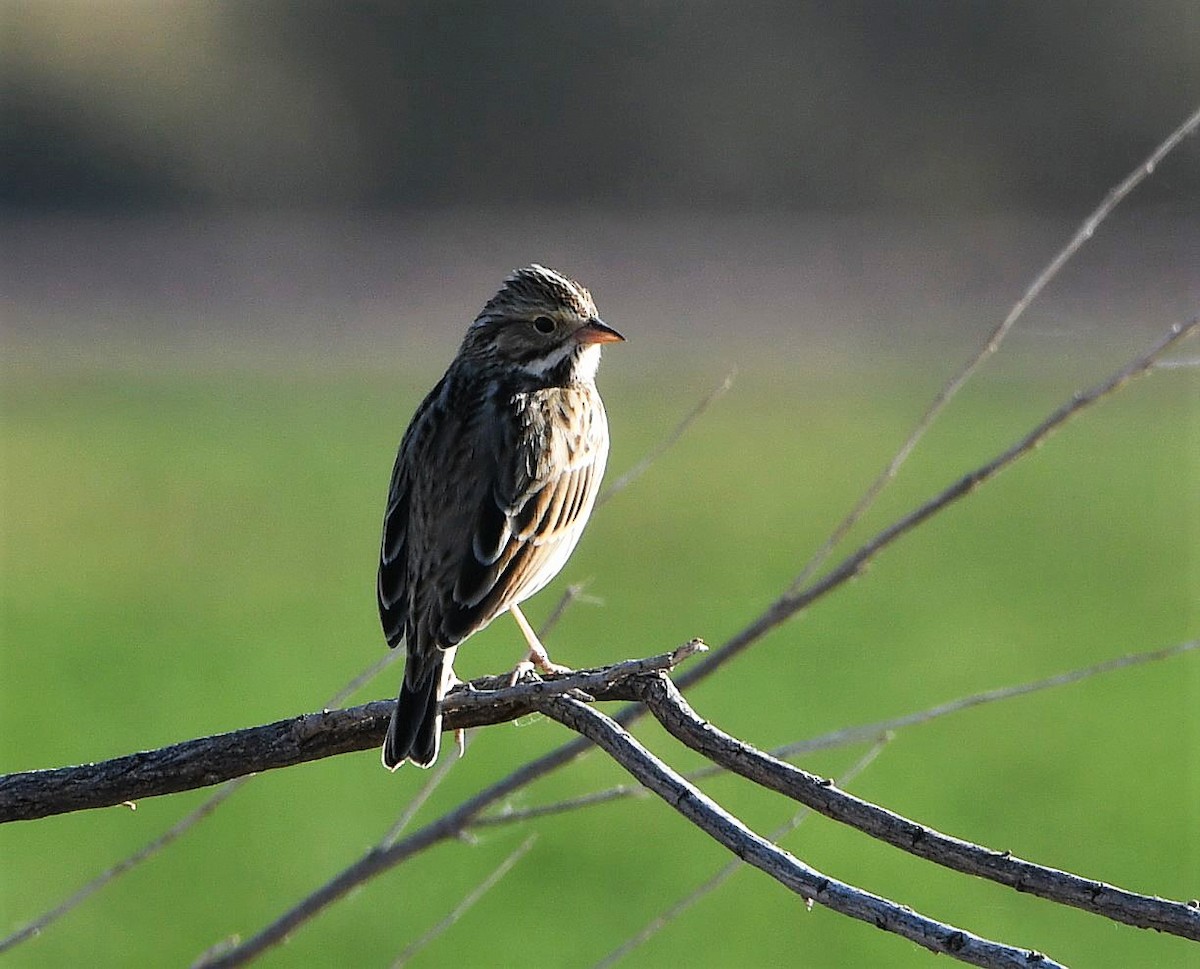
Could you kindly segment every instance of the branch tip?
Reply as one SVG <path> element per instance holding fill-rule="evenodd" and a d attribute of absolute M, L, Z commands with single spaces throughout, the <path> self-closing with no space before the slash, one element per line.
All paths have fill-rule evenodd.
<path fill-rule="evenodd" d="M 701 638 L 694 638 L 688 642 L 683 644 L 670 653 L 671 667 L 679 665 L 694 655 L 709 651 L 708 645 Z"/>

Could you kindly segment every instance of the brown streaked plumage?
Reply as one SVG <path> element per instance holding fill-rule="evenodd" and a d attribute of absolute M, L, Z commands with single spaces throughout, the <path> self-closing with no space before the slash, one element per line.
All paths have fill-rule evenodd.
<path fill-rule="evenodd" d="M 530 658 L 546 669 L 553 668 L 517 606 L 556 577 L 573 550 L 590 515 L 609 452 L 607 420 L 594 380 L 601 344 L 624 339 L 600 320 L 588 290 L 557 272 L 536 265 L 514 272 L 474 320 L 447 372 L 419 406 L 403 438 L 393 470 L 384 524 L 377 597 L 385 635 L 392 648 L 404 641 L 407 652 L 403 682 L 383 750 L 383 764 L 392 770 L 408 760 L 428 768 L 437 758 L 441 730 L 440 701 L 454 681 L 452 665 L 457 646 L 506 611 L 511 611 L 529 642 Z"/>

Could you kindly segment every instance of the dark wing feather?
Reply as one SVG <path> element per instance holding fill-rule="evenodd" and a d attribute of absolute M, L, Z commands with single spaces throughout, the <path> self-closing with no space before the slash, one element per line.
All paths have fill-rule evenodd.
<path fill-rule="evenodd" d="M 393 468 L 384 520 L 377 584 L 377 598 L 381 621 L 389 646 L 396 647 L 403 639 L 408 624 L 410 605 L 410 517 L 414 468 L 422 461 L 435 427 L 430 415 L 442 398 L 446 380 L 445 376 L 431 391 L 418 408 L 401 442 Z"/>

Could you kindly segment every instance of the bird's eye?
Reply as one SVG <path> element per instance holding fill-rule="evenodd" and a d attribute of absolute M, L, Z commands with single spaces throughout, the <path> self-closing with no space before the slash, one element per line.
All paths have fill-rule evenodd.
<path fill-rule="evenodd" d="M 533 327 L 541 334 L 547 335 L 553 332 L 556 328 L 557 324 L 552 318 L 545 316 L 539 316 L 533 320 Z"/>

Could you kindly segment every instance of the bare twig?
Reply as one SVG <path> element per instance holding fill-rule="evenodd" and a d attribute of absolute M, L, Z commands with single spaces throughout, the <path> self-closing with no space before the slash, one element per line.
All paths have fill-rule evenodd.
<path fill-rule="evenodd" d="M 419 791 L 406 805 L 400 816 L 380 841 L 385 847 L 395 843 L 421 808 L 426 803 L 458 761 L 458 757 L 445 757 L 427 778 Z"/>
<path fill-rule="evenodd" d="M 747 863 L 766 873 L 803 898 L 910 940 L 926 948 L 976 966 L 1001 967 L 1058 966 L 1046 956 L 991 941 L 916 913 L 907 907 L 823 875 L 758 835 L 663 763 L 611 718 L 567 696 L 546 701 L 544 713 L 578 732 L 600 747 L 640 782 L 696 826 Z"/>
<path fill-rule="evenodd" d="M 283 940 L 298 927 L 311 919 L 351 890 L 437 843 L 458 837 L 481 812 L 537 779 L 573 761 L 591 749 L 591 744 L 580 738 L 524 765 L 439 818 L 392 845 L 377 846 L 250 938 L 214 954 L 209 958 L 203 956 L 195 965 L 207 969 L 224 969 L 244 965 Z"/>
<path fill-rule="evenodd" d="M 320 889 L 276 923 L 273 932 L 270 928 L 259 935 L 257 947 L 222 965 L 241 965 L 315 914 L 341 894 L 329 894 L 339 887 L 341 893 L 438 841 L 458 836 L 465 828 L 497 824 L 525 816 L 525 812 L 512 812 L 483 817 L 473 813 L 465 817 L 456 809 L 408 839 L 397 849 L 387 864 L 377 866 L 374 856 L 339 875 L 335 882 Z M 974 705 L 1073 681 L 1105 671 L 1168 657 L 1192 648 L 1194 643 L 1111 661 L 1087 669 L 1064 674 L 1036 684 L 993 691 L 983 695 L 987 699 L 967 698 L 935 708 L 934 716 L 942 716 Z M 586 743 L 575 741 L 561 747 L 517 772 L 526 779 L 511 775 L 485 793 L 485 807 L 501 800 L 533 780 L 575 759 L 588 748 Z M 926 711 L 875 726 L 881 731 L 890 724 L 920 723 L 930 718 Z M 530 809 L 528 815 L 533 816 L 569 809 L 570 803 Z M 622 792 L 618 790 L 585 796 L 582 800 L 618 797 Z M 631 721 L 636 708 L 626 708 L 620 715 Z M 833 746 L 828 741 L 813 746 Z M 865 739 L 860 735 L 845 741 Z M 804 744 L 795 744 L 788 747 L 799 748 Z M 1002 857 L 992 852 L 992 858 Z M 870 728 L 854 728 L 863 731 Z"/>
<path fill-rule="evenodd" d="M 1162 649 L 1119 657 L 1031 682 L 977 693 L 915 712 L 873 723 L 838 730 L 775 748 L 769 753 L 781 759 L 787 759 L 801 754 L 865 742 L 883 733 L 921 724 L 971 708 L 1081 681 L 1109 672 L 1168 659 L 1200 648 L 1200 638 Z"/>
<path fill-rule="evenodd" d="M 620 961 L 628 954 L 648 941 L 664 928 L 701 900 L 716 890 L 738 871 L 745 867 L 745 862 L 736 858 L 726 864 L 698 887 L 647 924 L 640 932 L 626 941 L 597 964 L 595 969 L 607 969 Z M 846 771 L 838 781 L 843 786 L 849 783 L 872 763 L 890 740 L 890 736 L 884 735 Z M 777 845 L 781 839 L 794 830 L 813 813 L 810 808 L 803 808 L 770 834 L 769 840 Z"/>
<path fill-rule="evenodd" d="M 715 762 L 765 787 L 794 799 L 831 818 L 934 863 L 1127 924 L 1200 941 L 1200 910 L 1185 903 L 1142 895 L 1017 858 L 1009 852 L 999 852 L 949 836 L 837 789 L 825 780 L 768 755 L 728 735 L 698 717 L 668 678 L 660 674 L 639 678 L 635 684 L 652 713 L 675 738 Z"/>
<path fill-rule="evenodd" d="M 323 706 L 323 710 L 330 710 L 341 706 L 353 695 L 372 681 L 404 655 L 401 649 L 389 650 L 380 658 L 350 680 L 331 697 Z"/>
<path fill-rule="evenodd" d="M 531 835 L 515 850 L 478 886 L 461 901 L 451 912 L 424 935 L 406 947 L 392 964 L 392 969 L 399 969 L 407 964 L 411 958 L 429 945 L 460 920 L 462 916 L 508 873 L 532 847 L 536 840 L 537 835 Z"/>
<path fill-rule="evenodd" d="M 543 643 L 547 640 L 551 631 L 555 628 L 569 607 L 579 601 L 600 602 L 594 598 L 585 596 L 586 582 L 572 583 L 567 587 L 548 616 L 537 631 L 538 637 Z"/>
<path fill-rule="evenodd" d="M 939 847 L 962 848 L 967 854 L 978 853 L 985 864 L 971 872 L 1031 892 L 1045 879 L 1061 879 L 1095 901 L 1091 906 L 1077 898 L 1072 904 L 1130 924 L 1143 924 L 1135 918 L 1121 918 L 1108 912 L 1116 902 L 1116 912 L 1143 905 L 1154 928 L 1191 938 L 1192 931 L 1200 931 L 1200 912 L 1175 903 L 1141 896 L 1016 859 L 1007 853 L 995 852 L 952 839 L 836 790 L 818 779 L 784 763 L 785 772 L 770 779 L 754 776 L 754 780 L 864 831 L 871 826 L 856 823 L 829 810 L 831 800 L 858 806 L 877 818 L 894 819 L 906 837 L 881 837 L 922 857 L 930 857 L 929 843 L 937 842 Z M 277 943 L 350 890 L 434 844 L 458 836 L 485 810 L 538 778 L 578 758 L 590 748 L 590 742 L 580 739 L 562 746 L 523 767 L 405 839 L 387 847 L 378 846 L 249 939 L 202 963 L 206 967 L 243 965 Z M 545 694 L 539 698 L 539 708 L 551 717 L 563 702 L 584 706 L 563 694 Z M 640 675 L 628 683 L 645 699 L 648 685 L 673 684 L 660 674 Z M 813 801 L 790 790 L 793 778 L 788 772 L 805 777 L 813 789 Z M 695 717 L 676 692 L 669 705 L 689 712 L 681 718 Z M 691 724 L 710 735 L 724 737 L 719 731 L 693 718 Z M 729 742 L 771 762 L 780 763 L 729 738 Z M 630 721 L 636 708 L 626 707 L 619 715 Z M 929 859 L 964 870 L 939 856 Z M 742 774 L 740 760 L 726 765 Z M 704 752 L 720 762 L 724 759 L 706 748 Z"/>
<path fill-rule="evenodd" d="M 687 414 L 666 438 L 629 470 L 605 489 L 598 497 L 596 503 L 597 508 L 627 488 L 640 477 L 693 426 L 712 404 L 727 392 L 732 386 L 736 371 L 732 371 Z"/>
<path fill-rule="evenodd" d="M 473 828 L 502 826 L 569 812 L 580 809 L 627 798 L 638 798 L 648 796 L 646 791 L 638 785 L 625 784 L 543 805 L 520 809 L 508 807 L 494 813 L 477 818 L 471 823 Z"/>
<path fill-rule="evenodd" d="M 1166 370 L 1175 369 L 1191 369 L 1200 368 L 1200 357 L 1189 357 L 1175 359 L 1161 360 L 1156 363 L 1156 369 L 1162 369 Z"/>
<path fill-rule="evenodd" d="M 127 801 L 203 787 L 262 770 L 282 767 L 370 746 L 382 737 L 393 704 L 378 700 L 360 707 L 305 715 L 270 724 L 209 737 L 87 765 L 16 773 L 0 777 L 0 821 L 28 820 L 79 810 L 112 806 Z"/>
<path fill-rule="evenodd" d="M 1013 326 L 1029 306 L 1095 232 L 1117 206 L 1143 181 L 1152 174 L 1159 163 L 1184 139 L 1200 127 L 1200 107 L 1186 119 L 1132 172 L 1108 193 L 1100 204 L 1083 222 L 1069 241 L 1054 257 L 1034 280 L 979 349 L 936 395 L 899 449 L 846 516 L 836 527 L 793 582 L 791 589 L 795 593 L 806 584 L 888 485 L 942 411 L 985 361 L 994 354 Z"/>
<path fill-rule="evenodd" d="M 1176 324 L 1148 350 L 1092 388 L 1077 393 L 1018 441 L 983 465 L 964 475 L 920 506 L 882 530 L 822 577 L 799 589 L 789 588 L 758 617 L 700 663 L 694 666 L 679 678 L 679 686 L 685 689 L 726 663 L 770 631 L 864 570 L 868 564 L 892 543 L 949 505 L 965 496 L 1032 451 L 1052 433 L 1077 414 L 1119 390 L 1133 379 L 1152 370 L 1157 360 L 1167 351 L 1200 330 L 1200 316 L 1182 324 Z"/>
<path fill-rule="evenodd" d="M 0 940 L 0 954 L 39 935 L 44 929 L 86 901 L 115 879 L 157 854 L 213 812 L 249 778 L 241 777 L 226 782 L 215 793 L 161 834 L 136 852 L 100 873 L 54 907 L 26 923 L 9 935 Z"/>

